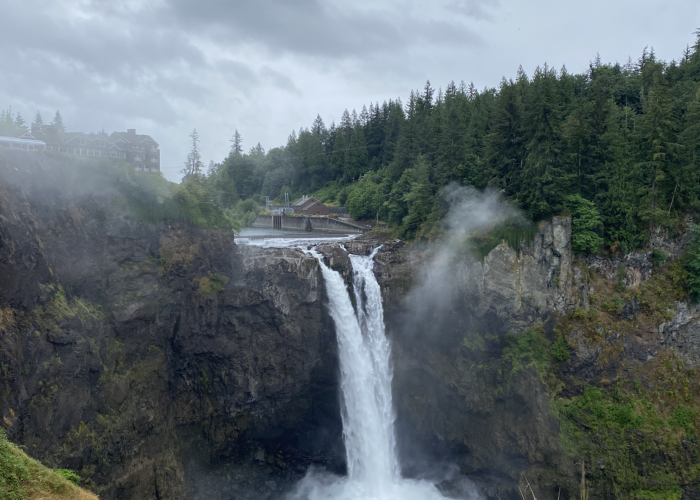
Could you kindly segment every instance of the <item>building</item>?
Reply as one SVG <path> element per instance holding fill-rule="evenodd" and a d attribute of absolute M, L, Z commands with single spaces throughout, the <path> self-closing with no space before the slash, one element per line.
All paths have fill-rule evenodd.
<path fill-rule="evenodd" d="M 46 149 L 46 144 L 42 141 L 23 137 L 19 138 L 13 137 L 0 136 L 0 147 L 11 149 L 15 149 L 29 151 L 41 151 Z"/>
<path fill-rule="evenodd" d="M 330 213 L 329 207 L 312 197 L 303 196 L 300 200 L 295 203 L 293 207 L 295 214 L 310 215 L 317 215 L 328 216 Z"/>
<path fill-rule="evenodd" d="M 31 132 L 23 135 L 20 139 L 32 140 L 44 143 L 46 151 L 51 151 L 74 155 L 123 160 L 133 165 L 136 170 L 151 172 L 160 172 L 160 155 L 159 144 L 148 135 L 137 135 L 135 129 L 129 129 L 125 132 L 115 132 L 108 134 L 104 132 L 87 134 L 80 132 L 58 132 L 53 125 L 38 125 L 33 124 Z"/>

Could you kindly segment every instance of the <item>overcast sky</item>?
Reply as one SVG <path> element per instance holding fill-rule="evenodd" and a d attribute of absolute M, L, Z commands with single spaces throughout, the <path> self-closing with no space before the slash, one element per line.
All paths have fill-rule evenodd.
<path fill-rule="evenodd" d="M 188 150 L 188 135 L 194 127 L 200 132 L 203 159 L 220 161 L 226 156 L 234 128 L 242 134 L 246 150 L 259 142 L 267 149 L 284 144 L 291 130 L 309 126 L 319 113 L 327 124 L 338 121 L 343 111 L 398 97 L 405 101 L 411 89 L 422 88 L 428 78 L 435 87 L 445 87 L 451 80 L 473 82 L 479 88 L 497 86 L 502 76 L 514 77 L 520 63 L 529 75 L 542 63 L 580 73 L 598 53 L 604 62 L 625 62 L 630 55 L 635 60 L 647 44 L 665 61 L 680 57 L 683 49 L 694 41 L 693 31 L 700 27 L 700 3 L 696 0 L 592 0 L 575 2 L 563 0 L 444 0 L 420 1 L 362 0 L 347 1 L 325 0 L 0 0 L 0 107 L 18 109 L 29 123 L 38 109 L 47 120 L 60 108 L 68 131 L 112 131 L 133 128 L 150 135 L 161 144 L 163 173 L 171 180 L 180 181 L 180 169 Z"/>

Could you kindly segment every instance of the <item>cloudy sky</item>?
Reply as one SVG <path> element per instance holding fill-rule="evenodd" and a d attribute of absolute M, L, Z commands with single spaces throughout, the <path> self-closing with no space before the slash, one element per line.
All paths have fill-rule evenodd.
<path fill-rule="evenodd" d="M 20 111 L 28 122 L 39 109 L 46 120 L 59 108 L 69 131 L 125 130 L 130 127 L 151 135 L 161 144 L 163 173 L 176 182 L 188 148 L 188 135 L 195 126 L 200 134 L 204 161 L 220 161 L 226 155 L 234 128 L 242 134 L 247 149 L 259 142 L 267 149 L 284 144 L 291 130 L 309 126 L 319 113 L 327 124 L 339 120 L 344 108 L 360 110 L 364 104 L 407 96 L 411 89 L 422 88 L 428 78 L 435 87 L 445 87 L 451 80 L 473 82 L 478 88 L 497 86 L 502 76 L 513 77 L 520 63 L 529 75 L 542 62 L 578 73 L 599 53 L 603 61 L 626 61 L 629 55 L 635 60 L 645 46 L 653 47 L 659 57 L 668 60 L 680 57 L 683 49 L 695 39 L 693 32 L 700 27 L 700 3 L 696 0 L 589 0 L 585 2 L 561 0 L 402 0 L 255 0 L 0 0 L 0 61 L 0 106 Z"/>

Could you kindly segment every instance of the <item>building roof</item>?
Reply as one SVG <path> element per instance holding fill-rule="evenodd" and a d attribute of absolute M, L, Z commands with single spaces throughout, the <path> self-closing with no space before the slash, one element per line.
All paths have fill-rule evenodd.
<path fill-rule="evenodd" d="M 321 202 L 316 199 L 312 197 L 308 199 L 298 207 L 302 210 L 306 210 L 317 203 L 323 205 Z"/>
<path fill-rule="evenodd" d="M 296 207 L 303 205 L 309 199 L 307 196 L 303 195 L 297 202 L 295 202 L 293 206 Z"/>
<path fill-rule="evenodd" d="M 4 136 L 0 136 L 0 141 L 5 142 L 10 142 L 26 144 L 31 144 L 39 146 L 46 146 L 45 142 L 38 140 L 34 139 L 20 138 Z"/>

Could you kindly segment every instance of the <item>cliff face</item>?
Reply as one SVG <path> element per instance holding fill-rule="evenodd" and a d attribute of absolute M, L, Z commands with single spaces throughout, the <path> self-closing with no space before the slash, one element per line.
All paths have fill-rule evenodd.
<path fill-rule="evenodd" d="M 502 242 L 480 262 L 459 248 L 411 248 L 400 242 L 385 242 L 376 258 L 375 272 L 382 287 L 395 370 L 393 383 L 402 460 L 406 474 L 419 474 L 431 463 L 436 477 L 451 464 L 479 484 L 490 497 L 517 498 L 532 485 L 539 499 L 580 497 L 582 468 L 593 498 L 695 498 L 700 477 L 693 466 L 700 393 L 700 348 L 699 307 L 688 304 L 677 284 L 682 271 L 677 261 L 654 267 L 650 249 L 627 255 L 578 259 L 571 253 L 571 219 L 557 218 L 541 224 L 535 239 L 517 252 Z M 671 239 L 656 235 L 651 248 L 665 248 L 668 255 L 679 257 L 688 236 Z M 380 242 L 355 241 L 350 251 L 366 253 Z M 457 477 L 449 477 L 442 485 L 448 492 L 458 486 Z"/>
<path fill-rule="evenodd" d="M 0 159 L 0 410 L 10 439 L 47 465 L 75 469 L 102 499 L 279 498 L 312 464 L 340 472 L 344 469 L 336 342 L 317 261 L 297 249 L 266 249 L 236 245 L 228 233 L 175 224 L 143 224 L 119 215 L 119 202 L 108 189 L 66 187 L 65 174 L 37 161 L 17 170 Z M 464 475 L 475 481 L 490 498 L 516 499 L 529 482 L 540 500 L 579 497 L 582 466 L 597 498 L 685 498 L 691 499 L 699 482 L 694 431 L 700 411 L 700 309 L 688 303 L 677 286 L 678 264 L 654 266 L 649 251 L 608 258 L 576 259 L 571 251 L 571 220 L 558 217 L 541 225 L 534 239 L 516 251 L 502 242 L 480 261 L 456 245 L 418 247 L 369 235 L 345 244 L 351 253 L 368 254 L 381 243 L 374 270 L 382 290 L 395 372 L 393 383 L 402 466 L 406 475 L 431 475 L 446 492 L 459 493 Z M 352 283 L 352 267 L 346 252 L 338 244 L 318 247 L 328 264 Z M 651 244 L 678 257 L 687 239 L 653 236 Z"/>
<path fill-rule="evenodd" d="M 509 332 L 520 334 L 537 322 L 544 322 L 554 313 L 564 313 L 585 300 L 587 291 L 577 280 L 570 243 L 571 219 L 556 219 L 542 224 L 532 243 L 517 252 L 502 242 L 480 262 L 458 248 L 416 250 L 398 242 L 385 243 L 376 259 L 375 271 L 384 293 L 388 331 L 393 343 L 394 384 L 399 440 L 405 472 L 418 473 L 426 460 L 436 464 L 456 464 L 461 472 L 474 480 L 493 498 L 497 492 L 504 498 L 518 494 L 514 489 L 523 471 L 530 470 L 530 481 L 564 484 L 571 483 L 573 471 L 559 440 L 559 421 L 551 410 L 546 389 L 534 370 L 522 372 L 512 380 L 501 371 L 496 359 L 505 347 L 504 336 Z M 365 252 L 363 247 L 353 247 L 354 251 Z M 448 491 L 452 481 L 445 481 Z"/>
<path fill-rule="evenodd" d="M 187 498 L 272 498 L 314 463 L 343 470 L 335 336 L 326 312 L 317 261 L 299 251 L 236 246 L 230 234 L 182 225 L 146 225 L 118 216 L 108 197 L 48 190 L 33 181 L 39 176 L 60 175 L 33 164 L 22 171 L 0 164 L 0 365 L 0 409 L 10 438 L 48 465 L 73 469 L 104 499 Z"/>

